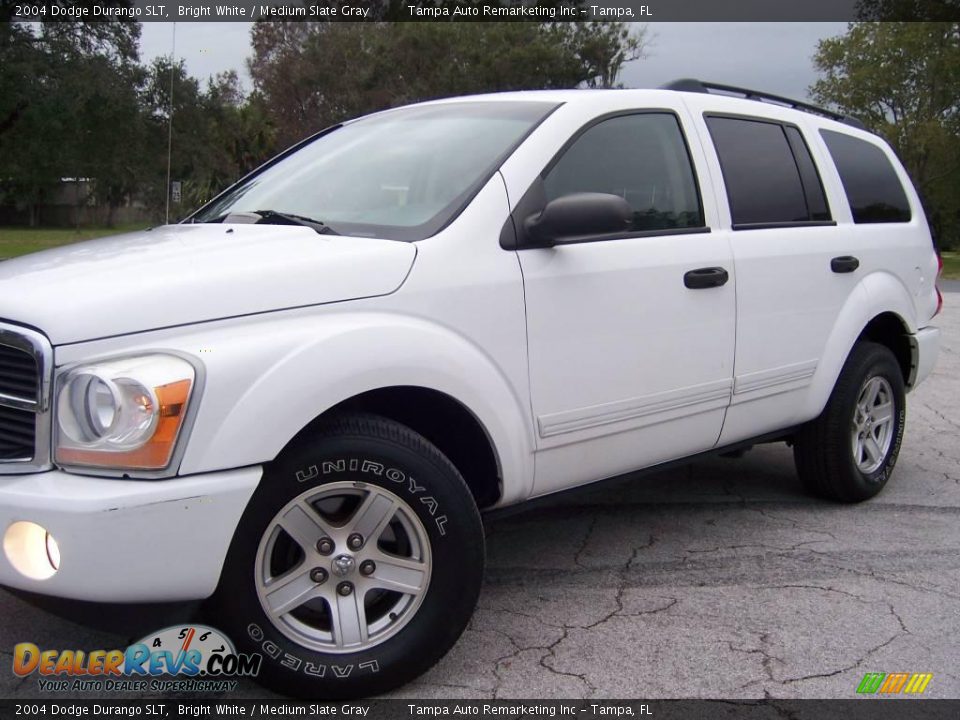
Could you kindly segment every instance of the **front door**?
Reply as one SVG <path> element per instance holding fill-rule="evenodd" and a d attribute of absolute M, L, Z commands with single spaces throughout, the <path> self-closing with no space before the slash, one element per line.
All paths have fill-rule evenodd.
<path fill-rule="evenodd" d="M 618 194 L 630 204 L 634 218 L 628 232 L 544 248 L 518 250 L 525 286 L 532 407 L 538 444 L 535 495 L 713 448 L 718 439 L 732 388 L 735 329 L 735 290 L 730 245 L 708 230 L 691 156 L 677 115 L 669 111 L 619 113 L 590 124 L 539 177 L 545 201 L 582 191 Z"/>

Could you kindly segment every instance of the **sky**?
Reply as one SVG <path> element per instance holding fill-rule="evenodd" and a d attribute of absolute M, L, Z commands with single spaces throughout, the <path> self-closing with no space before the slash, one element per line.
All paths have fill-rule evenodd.
<path fill-rule="evenodd" d="M 674 79 L 690 77 L 760 90 L 801 100 L 807 98 L 808 87 L 816 78 L 812 58 L 818 39 L 843 34 L 847 23 L 794 23 L 652 23 L 648 26 L 652 39 L 647 58 L 626 65 L 619 80 L 627 87 L 655 87 Z M 245 62 L 250 53 L 250 23 L 234 22 L 193 22 L 176 24 L 176 55 L 184 59 L 189 73 L 203 80 L 215 73 L 235 69 L 248 90 L 251 85 Z M 142 23 L 141 55 L 145 61 L 171 54 L 174 23 Z"/>

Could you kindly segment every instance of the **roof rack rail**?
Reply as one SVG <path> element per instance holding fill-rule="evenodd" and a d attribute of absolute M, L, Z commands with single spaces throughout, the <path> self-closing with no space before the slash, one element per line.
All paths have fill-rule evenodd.
<path fill-rule="evenodd" d="M 747 99 L 773 103 L 818 115 L 841 122 L 861 130 L 869 130 L 862 121 L 854 117 L 841 114 L 816 105 L 764 92 L 728 85 L 686 78 L 669 82 L 661 86 L 661 89 L 708 94 L 713 90 L 725 94 L 740 96 Z"/>

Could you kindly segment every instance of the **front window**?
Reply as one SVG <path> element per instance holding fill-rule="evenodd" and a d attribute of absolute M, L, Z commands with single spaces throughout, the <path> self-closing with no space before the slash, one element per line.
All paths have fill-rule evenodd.
<path fill-rule="evenodd" d="M 240 213 L 260 214 L 266 222 L 275 217 L 311 218 L 338 234 L 377 237 L 400 240 L 420 240 L 437 233 L 457 215 L 522 139 L 556 106 L 544 103 L 499 101 L 450 103 L 399 109 L 351 122 L 314 140 L 263 171 L 235 185 L 195 214 L 190 222 L 222 222 Z"/>

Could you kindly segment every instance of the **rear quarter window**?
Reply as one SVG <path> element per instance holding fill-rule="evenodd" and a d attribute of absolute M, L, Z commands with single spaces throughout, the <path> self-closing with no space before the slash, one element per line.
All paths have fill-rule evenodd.
<path fill-rule="evenodd" d="M 911 211 L 906 194 L 898 176 L 885 152 L 876 145 L 843 133 L 821 129 L 821 134 L 839 173 L 854 221 L 859 224 L 908 222 L 911 218 Z"/>

